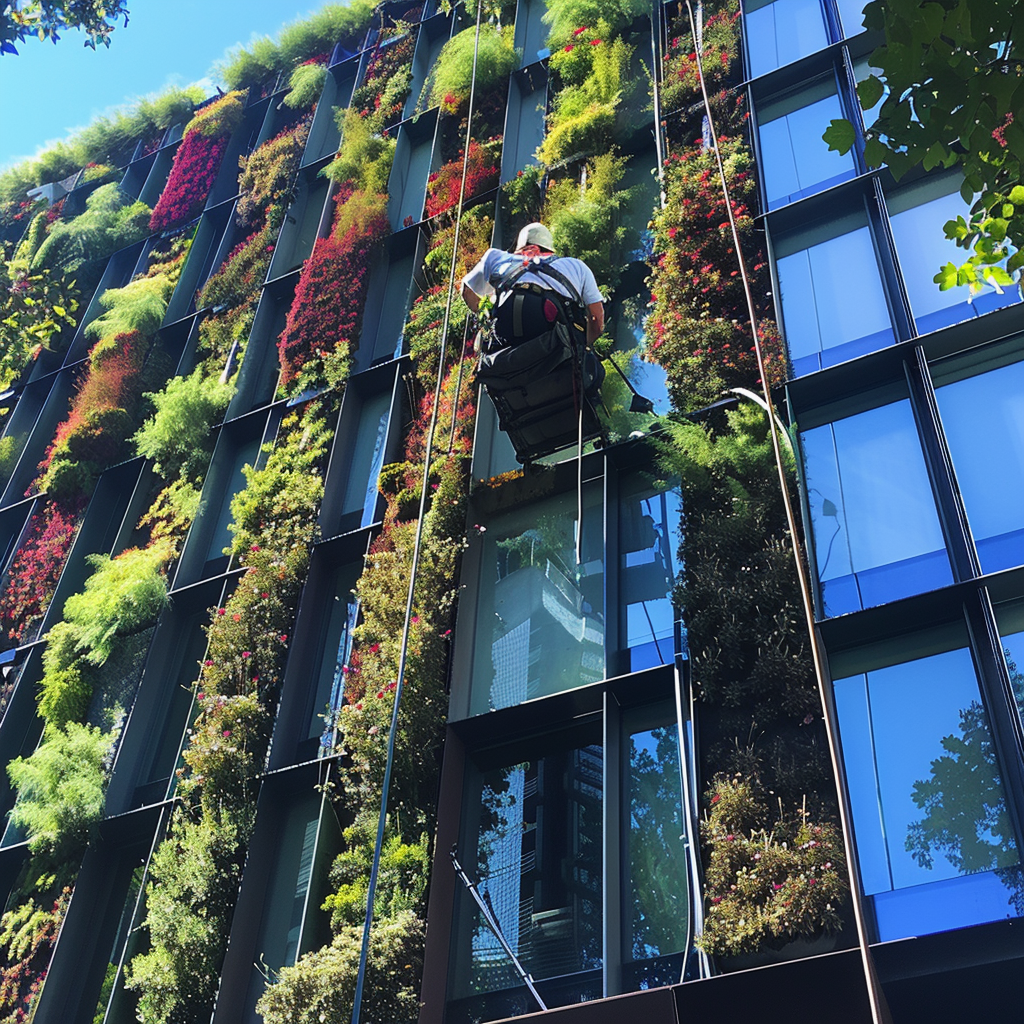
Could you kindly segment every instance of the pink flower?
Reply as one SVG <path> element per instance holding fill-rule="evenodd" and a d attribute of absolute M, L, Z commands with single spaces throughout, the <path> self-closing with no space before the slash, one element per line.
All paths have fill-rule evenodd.
<path fill-rule="evenodd" d="M 250 550 L 252 552 L 259 552 L 261 549 L 259 545 L 257 544 L 252 544 Z"/>
<path fill-rule="evenodd" d="M 240 656 L 244 659 L 248 659 L 251 655 L 251 652 L 247 651 L 243 651 Z"/>
<path fill-rule="evenodd" d="M 580 26 L 574 30 L 573 35 L 575 37 L 577 37 L 587 30 L 587 26 Z"/>
<path fill-rule="evenodd" d="M 222 616 L 226 614 L 226 609 L 222 608 L 218 608 L 217 610 L 217 614 L 218 616 Z"/>
<path fill-rule="evenodd" d="M 566 44 L 564 48 L 564 52 L 568 53 L 571 52 L 575 48 L 573 44 Z"/>
<path fill-rule="evenodd" d="M 596 46 L 600 45 L 602 41 L 599 39 L 594 39 L 590 41 L 590 45 L 592 46 Z"/>
<path fill-rule="evenodd" d="M 208 659 L 204 663 L 205 667 L 211 667 L 215 664 L 214 663 L 213 661 Z"/>
<path fill-rule="evenodd" d="M 222 733 L 223 738 L 227 738 L 231 736 L 231 730 L 224 730 Z"/>

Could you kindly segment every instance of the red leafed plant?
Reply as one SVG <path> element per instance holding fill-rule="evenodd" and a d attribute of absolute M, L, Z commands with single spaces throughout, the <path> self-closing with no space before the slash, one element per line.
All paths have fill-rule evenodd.
<path fill-rule="evenodd" d="M 241 119 L 242 105 L 237 93 L 230 93 L 219 100 L 203 108 L 187 126 L 175 157 L 167 182 L 150 218 L 150 229 L 155 232 L 187 221 L 200 213 L 216 180 L 230 135 Z"/>
<path fill-rule="evenodd" d="M 433 217 L 458 205 L 465 152 L 460 151 L 457 158 L 445 164 L 428 178 L 426 202 L 427 217 Z M 499 178 L 499 169 L 492 140 L 482 145 L 471 139 L 466 170 L 465 198 L 470 198 L 496 186 Z"/>
<path fill-rule="evenodd" d="M 312 254 L 304 265 L 278 346 L 281 369 L 281 387 L 290 393 L 324 385 L 333 386 L 347 378 L 351 354 L 357 343 L 372 256 L 389 230 L 386 212 L 386 197 L 355 191 L 339 206 L 332 234 L 317 241 Z"/>
<path fill-rule="evenodd" d="M 84 500 L 68 506 L 51 501 L 43 510 L 32 517 L 29 534 L 26 541 L 16 554 L 8 571 L 6 585 L 0 597 L 0 627 L 8 639 L 18 643 L 27 640 L 32 628 L 41 619 L 51 599 L 65 561 L 79 527 Z"/>

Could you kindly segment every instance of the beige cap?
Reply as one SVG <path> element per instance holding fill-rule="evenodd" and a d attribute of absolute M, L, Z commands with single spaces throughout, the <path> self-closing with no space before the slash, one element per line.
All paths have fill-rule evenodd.
<path fill-rule="evenodd" d="M 541 249 L 553 252 L 554 248 L 552 235 L 548 228 L 538 221 L 526 225 L 520 232 L 517 240 L 516 251 L 522 250 L 530 245 L 536 245 Z"/>

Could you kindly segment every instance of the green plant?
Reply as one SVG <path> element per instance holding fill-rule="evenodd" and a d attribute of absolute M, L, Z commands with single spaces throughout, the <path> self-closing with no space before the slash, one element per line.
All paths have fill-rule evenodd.
<path fill-rule="evenodd" d="M 234 386 L 219 379 L 208 379 L 200 366 L 186 377 L 173 377 L 161 392 L 146 394 L 156 410 L 145 422 L 133 437 L 138 455 L 154 460 L 154 469 L 166 478 L 179 477 L 196 481 L 205 469 L 212 453 L 213 441 L 212 428 L 226 409 Z"/>
<path fill-rule="evenodd" d="M 289 90 L 283 101 L 286 106 L 293 109 L 300 109 L 312 106 L 319 100 L 327 75 L 327 68 L 321 64 L 301 64 L 292 71 L 289 80 Z"/>
<path fill-rule="evenodd" d="M 396 143 L 393 138 L 382 136 L 373 132 L 368 119 L 350 107 L 336 109 L 336 117 L 343 141 L 334 160 L 320 172 L 339 185 L 349 183 L 352 188 L 375 194 L 386 193 Z"/>
<path fill-rule="evenodd" d="M 698 941 L 701 949 L 716 956 L 754 952 L 798 938 L 841 929 L 841 911 L 849 890 L 839 827 L 831 823 L 815 824 L 805 812 L 785 816 L 780 802 L 777 816 L 771 813 L 756 779 L 717 777 L 708 795 L 710 808 L 701 824 L 701 836 L 708 853 L 705 888 L 707 902 L 704 932 Z"/>
<path fill-rule="evenodd" d="M 472 78 L 476 31 L 474 27 L 463 30 L 444 45 L 424 85 L 417 108 L 422 109 L 439 105 L 445 113 L 463 114 L 468 103 Z M 512 27 L 501 29 L 485 23 L 481 28 L 476 67 L 476 87 L 479 96 L 505 83 L 510 73 L 518 67 L 521 55 L 514 49 Z"/>
<path fill-rule="evenodd" d="M 95 50 L 97 45 L 110 46 L 110 35 L 122 15 L 128 24 L 128 8 L 125 0 L 76 0 L 72 3 L 61 0 L 26 0 L 16 5 L 8 3 L 0 13 L 0 55 L 18 53 L 11 40 L 21 42 L 29 38 L 49 39 L 56 43 L 62 33 L 70 29 L 80 29 L 86 34 L 85 45 Z"/>
<path fill-rule="evenodd" d="M 553 50 L 567 43 L 576 29 L 596 25 L 602 18 L 613 32 L 619 32 L 636 18 L 649 14 L 649 6 L 642 0 L 574 0 L 549 0 L 543 19 L 550 29 L 547 45 Z"/>
<path fill-rule="evenodd" d="M 153 334 L 162 322 L 175 282 L 163 274 L 134 280 L 123 287 L 106 291 L 100 297 L 99 303 L 106 311 L 90 323 L 85 330 L 86 336 L 102 340 L 92 349 L 91 357 L 98 360 L 111 346 L 111 340 L 119 335 L 134 332 L 149 336 Z"/>
<path fill-rule="evenodd" d="M 8 773 L 20 796 L 11 812 L 11 820 L 28 832 L 30 849 L 34 853 L 45 853 L 59 863 L 81 854 L 102 814 L 104 802 L 104 762 L 111 745 L 111 738 L 100 730 L 89 726 L 70 722 L 65 729 L 50 729 L 44 741 L 29 758 L 19 757 L 8 763 Z"/>
<path fill-rule="evenodd" d="M 251 156 L 240 158 L 239 197 L 235 212 L 236 220 L 242 225 L 254 225 L 263 220 L 277 222 L 281 211 L 290 203 L 295 193 L 295 181 L 303 149 L 308 137 L 311 121 L 307 116 L 296 126 L 263 143 Z"/>

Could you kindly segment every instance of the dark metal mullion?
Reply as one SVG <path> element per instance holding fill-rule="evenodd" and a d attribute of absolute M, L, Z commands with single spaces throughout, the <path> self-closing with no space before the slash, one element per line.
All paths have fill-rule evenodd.
<path fill-rule="evenodd" d="M 963 605 L 983 701 L 986 708 L 1009 813 L 1013 827 L 1018 851 L 1024 848 L 1024 732 L 1005 659 L 988 587 L 979 586 L 972 598 Z"/>
<path fill-rule="evenodd" d="M 621 909 L 624 886 L 622 848 L 628 834 L 628 821 L 623 821 L 622 779 L 623 773 L 622 757 L 621 712 L 615 696 L 607 690 L 604 694 L 603 741 L 602 886 L 603 998 L 622 992 L 622 955 L 623 951 Z"/>
<path fill-rule="evenodd" d="M 977 552 L 972 539 L 962 499 L 957 485 L 950 454 L 943 435 L 937 404 L 924 350 L 920 345 L 915 345 L 911 356 L 903 362 L 910 393 L 910 398 L 923 448 L 942 527 L 951 561 L 955 580 L 959 582 L 975 578 L 981 574 Z"/>
<path fill-rule="evenodd" d="M 880 263 L 884 287 L 898 341 L 917 337 L 917 330 L 899 266 L 899 260 L 892 233 L 884 191 L 877 175 L 870 180 L 876 202 L 866 204 L 869 226 L 875 241 L 876 253 Z"/>

